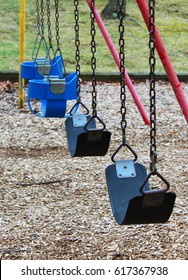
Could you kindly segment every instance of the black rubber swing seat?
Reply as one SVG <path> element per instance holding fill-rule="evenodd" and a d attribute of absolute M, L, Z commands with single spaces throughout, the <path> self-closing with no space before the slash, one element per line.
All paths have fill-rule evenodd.
<path fill-rule="evenodd" d="M 76 157 L 97 156 L 103 156 L 107 153 L 109 146 L 111 136 L 110 132 L 103 129 L 96 129 L 96 123 L 95 118 L 88 116 L 83 115 L 85 114 L 75 114 L 70 118 L 66 119 L 65 123 L 68 145 L 69 150 L 72 157 Z"/>
<path fill-rule="evenodd" d="M 134 164 L 136 177 L 132 173 L 129 178 L 121 178 L 121 173 L 119 177 L 118 177 L 116 168 L 116 164 L 111 165 L 106 168 L 106 176 L 109 195 L 112 210 L 114 217 L 118 224 L 122 225 L 137 224 L 163 223 L 167 222 L 172 212 L 174 205 L 176 196 L 175 193 L 158 190 L 157 191 L 151 190 L 149 184 L 147 179 L 146 181 L 147 175 L 146 168 L 142 165 L 138 163 Z M 144 188 L 143 189 L 144 193 L 141 193 L 140 189 L 145 180 Z"/>

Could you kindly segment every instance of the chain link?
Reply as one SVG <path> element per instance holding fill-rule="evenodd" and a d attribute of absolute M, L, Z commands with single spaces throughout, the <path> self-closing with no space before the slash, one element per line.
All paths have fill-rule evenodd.
<path fill-rule="evenodd" d="M 121 86 L 120 92 L 120 96 L 121 106 L 120 110 L 122 117 L 121 123 L 122 135 L 122 144 L 125 145 L 126 141 L 126 129 L 127 125 L 126 116 L 127 109 L 126 108 L 126 91 L 125 72 L 125 54 L 124 49 L 125 45 L 124 34 L 124 19 L 123 2 L 124 1 L 120 0 L 118 1 L 119 9 L 118 15 L 119 19 L 119 34 L 120 36 L 119 41 L 120 51 L 119 55 L 120 59 L 120 71 L 121 75 L 120 88 Z"/>
<path fill-rule="evenodd" d="M 156 171 L 157 158 L 156 147 L 156 102 L 155 77 L 155 0 L 149 0 L 149 43 L 150 55 L 149 59 L 150 71 L 149 77 L 150 83 L 150 130 L 150 170 L 152 171 Z"/>
<path fill-rule="evenodd" d="M 81 101 L 80 90 L 81 92 L 80 75 L 80 35 L 79 18 L 79 0 L 74 0 L 75 12 L 74 10 L 75 20 L 75 42 L 76 50 L 75 54 L 76 64 L 76 71 L 78 79 L 77 80 L 77 101 L 79 102 Z"/>
<path fill-rule="evenodd" d="M 92 36 L 91 43 L 91 51 L 92 55 L 91 60 L 91 68 L 93 72 L 92 75 L 92 88 L 93 86 L 92 93 L 92 104 L 93 116 L 97 116 L 97 99 L 96 82 L 96 56 L 95 58 L 96 49 L 95 34 L 96 36 L 95 19 L 95 0 L 91 0 L 90 3 L 91 11 L 90 15 L 91 21 L 91 38 Z"/>

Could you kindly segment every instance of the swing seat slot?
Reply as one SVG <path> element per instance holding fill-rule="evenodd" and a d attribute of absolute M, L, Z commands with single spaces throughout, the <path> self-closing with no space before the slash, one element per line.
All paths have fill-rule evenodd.
<path fill-rule="evenodd" d="M 60 79 L 56 76 L 52 77 L 50 75 L 49 79 L 45 78 L 41 80 L 34 79 L 29 81 L 28 94 L 28 105 L 32 113 L 39 117 L 60 118 L 65 117 L 67 100 L 72 100 L 77 99 L 77 76 L 75 72 L 67 75 L 65 79 Z M 40 100 L 41 104 L 41 113 L 39 114 L 34 111 L 31 104 L 32 99 Z"/>
<path fill-rule="evenodd" d="M 26 61 L 22 63 L 21 64 L 21 70 L 20 68 L 21 74 L 21 79 L 31 80 L 32 79 L 43 79 L 44 75 L 63 75 L 62 70 L 62 59 L 60 55 L 58 55 L 55 60 L 55 63 L 54 60 L 55 59 L 47 60 L 44 58 L 38 59 L 35 61 Z M 50 72 L 49 70 L 50 67 Z M 45 68 L 44 66 L 45 64 Z M 43 72 L 44 70 L 44 74 Z"/>
<path fill-rule="evenodd" d="M 110 141 L 111 136 L 110 132 L 99 129 L 96 128 L 96 123 L 95 119 L 90 117 L 91 116 L 82 116 L 81 118 L 82 120 L 79 127 L 77 121 L 73 120 L 78 118 L 77 114 L 76 113 L 73 117 L 66 119 L 65 123 L 68 145 L 69 150 L 72 157 L 98 156 L 103 156 L 107 153 Z M 87 123 L 87 131 L 85 130 L 85 126 Z M 75 123 L 76 121 L 76 125 L 75 127 Z"/>
<path fill-rule="evenodd" d="M 141 194 L 140 187 L 147 176 L 147 172 L 145 167 L 139 163 L 135 163 L 135 169 L 136 175 L 135 177 L 121 178 L 117 176 L 117 172 L 115 164 L 108 166 L 105 171 L 110 201 L 114 217 L 118 224 L 122 225 L 137 224 L 161 223 L 165 223 L 169 218 L 172 212 L 174 205 L 176 196 L 174 193 L 161 191 L 156 191 L 150 190 L 149 182 L 146 182 L 144 189 L 144 194 Z"/>

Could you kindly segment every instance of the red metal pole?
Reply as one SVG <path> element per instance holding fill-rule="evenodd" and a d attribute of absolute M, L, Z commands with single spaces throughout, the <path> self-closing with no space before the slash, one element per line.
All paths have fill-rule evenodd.
<path fill-rule="evenodd" d="M 184 115 L 187 122 L 188 124 L 188 100 L 187 100 L 185 95 L 183 92 L 181 85 L 174 69 L 171 62 L 160 35 L 156 25 L 155 30 L 155 36 L 156 48 L 169 80 L 171 84 L 177 99 Z M 136 0 L 143 17 L 146 24 L 149 29 L 149 9 L 146 0 Z"/>
<path fill-rule="evenodd" d="M 107 44 L 118 67 L 119 69 L 120 67 L 120 62 L 119 55 L 114 45 L 106 28 L 96 7 L 95 6 L 95 11 L 96 21 Z M 133 85 L 129 76 L 125 69 L 125 77 L 126 83 L 130 91 L 140 113 L 146 125 L 150 125 L 150 121 L 146 113 L 138 95 Z M 87 3 L 90 8 L 90 0 L 86 0 Z"/>

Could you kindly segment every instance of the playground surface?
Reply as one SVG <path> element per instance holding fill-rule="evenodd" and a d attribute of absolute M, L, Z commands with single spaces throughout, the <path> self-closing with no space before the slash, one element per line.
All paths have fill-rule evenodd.
<path fill-rule="evenodd" d="M 41 119 L 31 114 L 25 101 L 25 108 L 18 111 L 18 90 L 16 84 L 6 83 L 0 83 L 0 198 L 1 202 L 0 253 L 0 259 L 44 259 L 48 260 L 55 259 L 86 259 L 133 259 L 137 260 L 158 259 L 188 259 L 188 168 L 187 161 L 188 149 L 187 142 L 188 138 L 187 125 L 174 94 L 169 83 L 160 81 L 156 83 L 157 95 L 157 135 L 158 169 L 171 184 L 171 190 L 177 194 L 174 210 L 170 219 L 166 224 L 160 224 L 119 226 L 115 221 L 111 211 L 105 177 L 105 169 L 111 162 L 111 155 L 121 142 L 119 89 L 119 85 L 115 83 L 98 83 L 98 113 L 105 122 L 108 130 L 112 132 L 112 140 L 107 156 L 103 157 L 83 158 L 71 158 L 68 150 L 64 123 L 64 119 Z M 138 161 L 149 168 L 149 128 L 144 123 L 135 105 L 129 92 L 127 90 L 127 115 L 128 125 L 127 138 L 130 144 L 138 154 Z M 146 109 L 149 111 L 149 85 L 147 81 L 134 84 Z M 82 83 L 83 102 L 90 108 L 91 100 L 91 87 L 89 83 Z M 183 92 L 188 92 L 188 83 L 182 83 Z"/>

